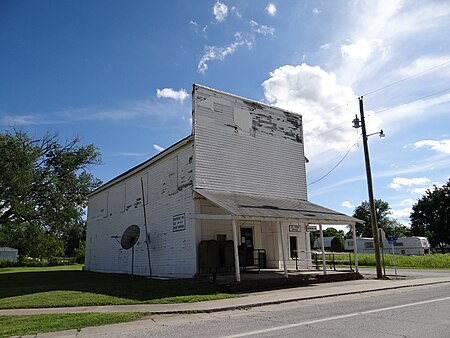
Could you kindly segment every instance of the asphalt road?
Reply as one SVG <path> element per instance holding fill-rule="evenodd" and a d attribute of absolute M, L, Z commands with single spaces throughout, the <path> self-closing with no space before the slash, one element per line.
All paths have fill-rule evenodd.
<path fill-rule="evenodd" d="M 86 331 L 85 334 L 89 336 L 106 337 L 260 337 L 398 337 L 450 337 L 450 283 L 383 291 L 295 302 L 249 309 L 206 314 L 174 315 L 165 315 L 153 316 L 146 320 L 102 328 L 102 334 Z"/>
<path fill-rule="evenodd" d="M 450 277 L 450 270 L 434 270 L 412 269 L 397 269 L 397 274 L 398 278 L 409 278 L 407 279 L 430 277 Z M 368 278 L 376 278 L 376 272 L 375 268 L 359 268 L 359 272 Z M 393 279 L 395 278 L 395 270 L 392 268 L 386 268 L 386 276 Z"/>

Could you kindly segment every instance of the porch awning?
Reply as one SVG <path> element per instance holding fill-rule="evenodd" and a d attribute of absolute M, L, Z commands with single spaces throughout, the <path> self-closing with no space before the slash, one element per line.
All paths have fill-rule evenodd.
<path fill-rule="evenodd" d="M 336 211 L 332 210 L 304 200 L 289 198 L 258 195 L 235 192 L 230 192 L 206 189 L 195 188 L 194 191 L 201 195 L 216 205 L 237 218 L 257 218 L 294 219 L 311 224 L 323 224 L 330 225 L 363 223 L 363 221 Z"/>

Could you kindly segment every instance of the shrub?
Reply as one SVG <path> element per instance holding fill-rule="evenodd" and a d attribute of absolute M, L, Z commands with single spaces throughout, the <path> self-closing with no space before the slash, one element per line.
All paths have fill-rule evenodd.
<path fill-rule="evenodd" d="M 11 267 L 15 265 L 15 262 L 12 261 L 8 259 L 0 259 L 0 268 L 2 268 Z"/>

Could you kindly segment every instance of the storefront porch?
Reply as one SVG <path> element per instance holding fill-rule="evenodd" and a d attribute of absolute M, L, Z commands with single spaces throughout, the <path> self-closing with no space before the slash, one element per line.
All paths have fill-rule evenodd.
<path fill-rule="evenodd" d="M 197 242 L 199 246 L 198 253 L 198 274 L 209 273 L 217 274 L 234 271 L 236 283 L 243 281 L 241 272 L 271 269 L 273 278 L 282 270 L 282 277 L 286 279 L 290 277 L 289 271 L 304 271 L 315 270 L 312 261 L 308 229 L 311 230 L 311 224 L 318 225 L 322 242 L 323 238 L 322 225 L 347 224 L 354 226 L 359 220 L 303 200 L 287 198 L 255 195 L 233 192 L 215 191 L 207 189 L 195 189 L 196 213 L 190 216 L 196 221 Z M 322 275 L 327 275 L 326 264 L 322 264 Z M 325 261 L 324 253 L 321 258 Z"/>

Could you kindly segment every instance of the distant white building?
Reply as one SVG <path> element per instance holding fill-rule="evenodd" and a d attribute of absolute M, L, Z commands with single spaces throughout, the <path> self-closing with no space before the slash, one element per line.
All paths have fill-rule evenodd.
<path fill-rule="evenodd" d="M 296 254 L 301 268 L 308 268 L 310 255 L 309 233 L 305 230 L 308 224 L 355 224 L 359 220 L 307 201 L 304 143 L 301 116 L 281 109 L 198 85 L 193 85 L 192 134 L 150 159 L 106 183 L 89 196 L 88 209 L 85 269 L 91 271 L 174 277 L 191 277 L 213 266 L 235 273 L 238 281 L 241 266 L 250 267 L 261 263 L 268 268 L 294 268 Z"/>
<path fill-rule="evenodd" d="M 333 236 L 328 236 L 330 237 L 323 237 L 324 249 L 328 251 L 332 251 L 337 252 L 341 251 L 342 249 L 341 243 L 339 243 L 339 239 L 337 237 Z M 321 250 L 322 244 L 321 245 L 321 240 L 322 239 L 318 238 L 314 241 L 313 246 L 314 247 L 312 248 Z"/>
<path fill-rule="evenodd" d="M 13 262 L 17 262 L 18 260 L 18 249 L 7 247 L 0 247 L 0 259 L 3 260 L 9 260 Z"/>
<path fill-rule="evenodd" d="M 412 255 L 422 255 L 430 253 L 430 245 L 426 237 L 399 237 L 394 244 L 394 250 L 395 254 Z M 357 238 L 357 249 L 358 253 L 374 253 L 373 238 Z M 383 243 L 383 252 L 387 254 L 392 253 L 392 245 L 386 239 Z M 354 243 L 353 239 L 345 239 L 345 250 L 350 251 L 354 250 Z"/>

